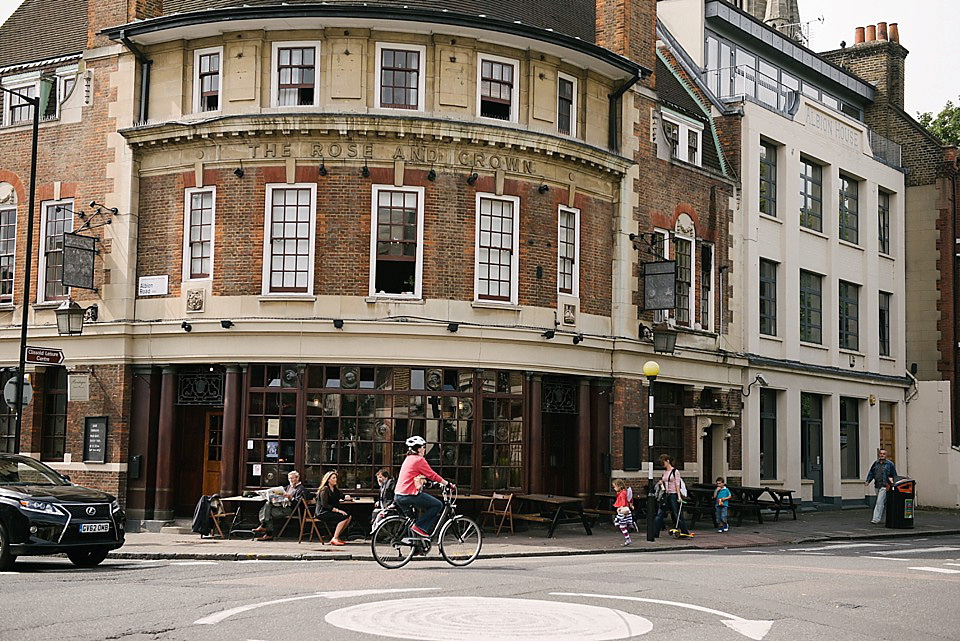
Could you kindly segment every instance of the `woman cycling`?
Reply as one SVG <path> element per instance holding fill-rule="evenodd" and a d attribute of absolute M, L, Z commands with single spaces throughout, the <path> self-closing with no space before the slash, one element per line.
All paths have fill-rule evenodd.
<path fill-rule="evenodd" d="M 451 484 L 434 472 L 424 457 L 427 442 L 420 436 L 413 436 L 405 440 L 408 452 L 399 472 L 395 492 L 395 502 L 400 508 L 412 513 L 414 508 L 420 508 L 422 512 L 420 517 L 410 529 L 416 534 L 423 537 L 429 537 L 435 523 L 436 517 L 443 505 L 440 500 L 422 491 L 424 477 L 429 480 L 434 481 L 446 486 Z"/>

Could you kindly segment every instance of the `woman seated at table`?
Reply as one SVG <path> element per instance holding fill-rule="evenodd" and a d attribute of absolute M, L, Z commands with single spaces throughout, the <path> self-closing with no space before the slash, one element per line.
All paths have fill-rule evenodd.
<path fill-rule="evenodd" d="M 329 526 L 335 527 L 330 544 L 336 546 L 346 545 L 341 538 L 342 532 L 350 525 L 351 517 L 339 507 L 341 501 L 350 500 L 349 495 L 345 495 L 337 486 L 338 482 L 338 475 L 336 471 L 329 471 L 324 475 L 321 485 L 317 493 L 317 507 L 316 516 Z"/>

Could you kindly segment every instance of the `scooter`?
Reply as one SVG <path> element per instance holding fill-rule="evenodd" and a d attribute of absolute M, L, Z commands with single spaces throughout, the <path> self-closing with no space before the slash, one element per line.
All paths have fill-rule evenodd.
<path fill-rule="evenodd" d="M 684 533 L 680 530 L 679 525 L 684 503 L 683 499 L 678 495 L 679 510 L 678 508 L 676 522 L 674 528 L 668 530 L 669 534 L 676 539 L 687 539 L 695 537 L 694 533 Z"/>

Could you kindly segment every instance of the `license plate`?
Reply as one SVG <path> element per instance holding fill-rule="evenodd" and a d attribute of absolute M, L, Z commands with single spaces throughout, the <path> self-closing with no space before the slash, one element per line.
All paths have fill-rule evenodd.
<path fill-rule="evenodd" d="M 110 523 L 84 523 L 80 525 L 80 533 L 104 533 L 110 531 Z"/>

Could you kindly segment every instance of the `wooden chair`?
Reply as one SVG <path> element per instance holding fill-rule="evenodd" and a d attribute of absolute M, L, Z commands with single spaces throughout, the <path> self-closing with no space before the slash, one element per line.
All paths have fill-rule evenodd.
<path fill-rule="evenodd" d="M 310 505 L 305 497 L 301 497 L 299 510 L 300 516 L 300 526 L 298 544 L 302 542 L 305 529 L 309 528 L 309 533 L 308 542 L 312 542 L 313 535 L 315 534 L 322 545 L 323 539 L 317 526 L 318 523 L 326 525 L 322 520 L 316 517 Z M 329 534 L 329 528 L 327 530 Z"/>
<path fill-rule="evenodd" d="M 219 495 L 215 495 L 211 497 L 210 512 L 210 516 L 215 530 L 220 538 L 228 538 L 224 535 L 220 522 L 223 520 L 228 520 L 231 525 L 236 514 L 236 511 L 232 512 L 226 512 L 223 503 L 220 499 Z M 229 535 L 230 529 L 228 525 L 228 531 L 227 535 Z M 211 531 L 211 536 L 214 534 Z"/>
<path fill-rule="evenodd" d="M 296 519 L 299 524 L 302 520 L 304 508 L 305 509 L 303 501 L 298 501 L 289 515 L 284 522 L 275 538 L 280 538 L 283 534 L 290 522 Z"/>
<path fill-rule="evenodd" d="M 508 518 L 511 535 L 514 534 L 512 504 L 513 494 L 504 494 L 494 493 L 491 498 L 488 508 L 481 512 L 481 523 L 489 517 L 494 519 L 494 523 L 498 526 L 495 533 L 497 537 Z M 502 502 L 502 506 L 498 507 L 498 502 Z M 499 517 L 499 524 L 496 523 Z"/>

